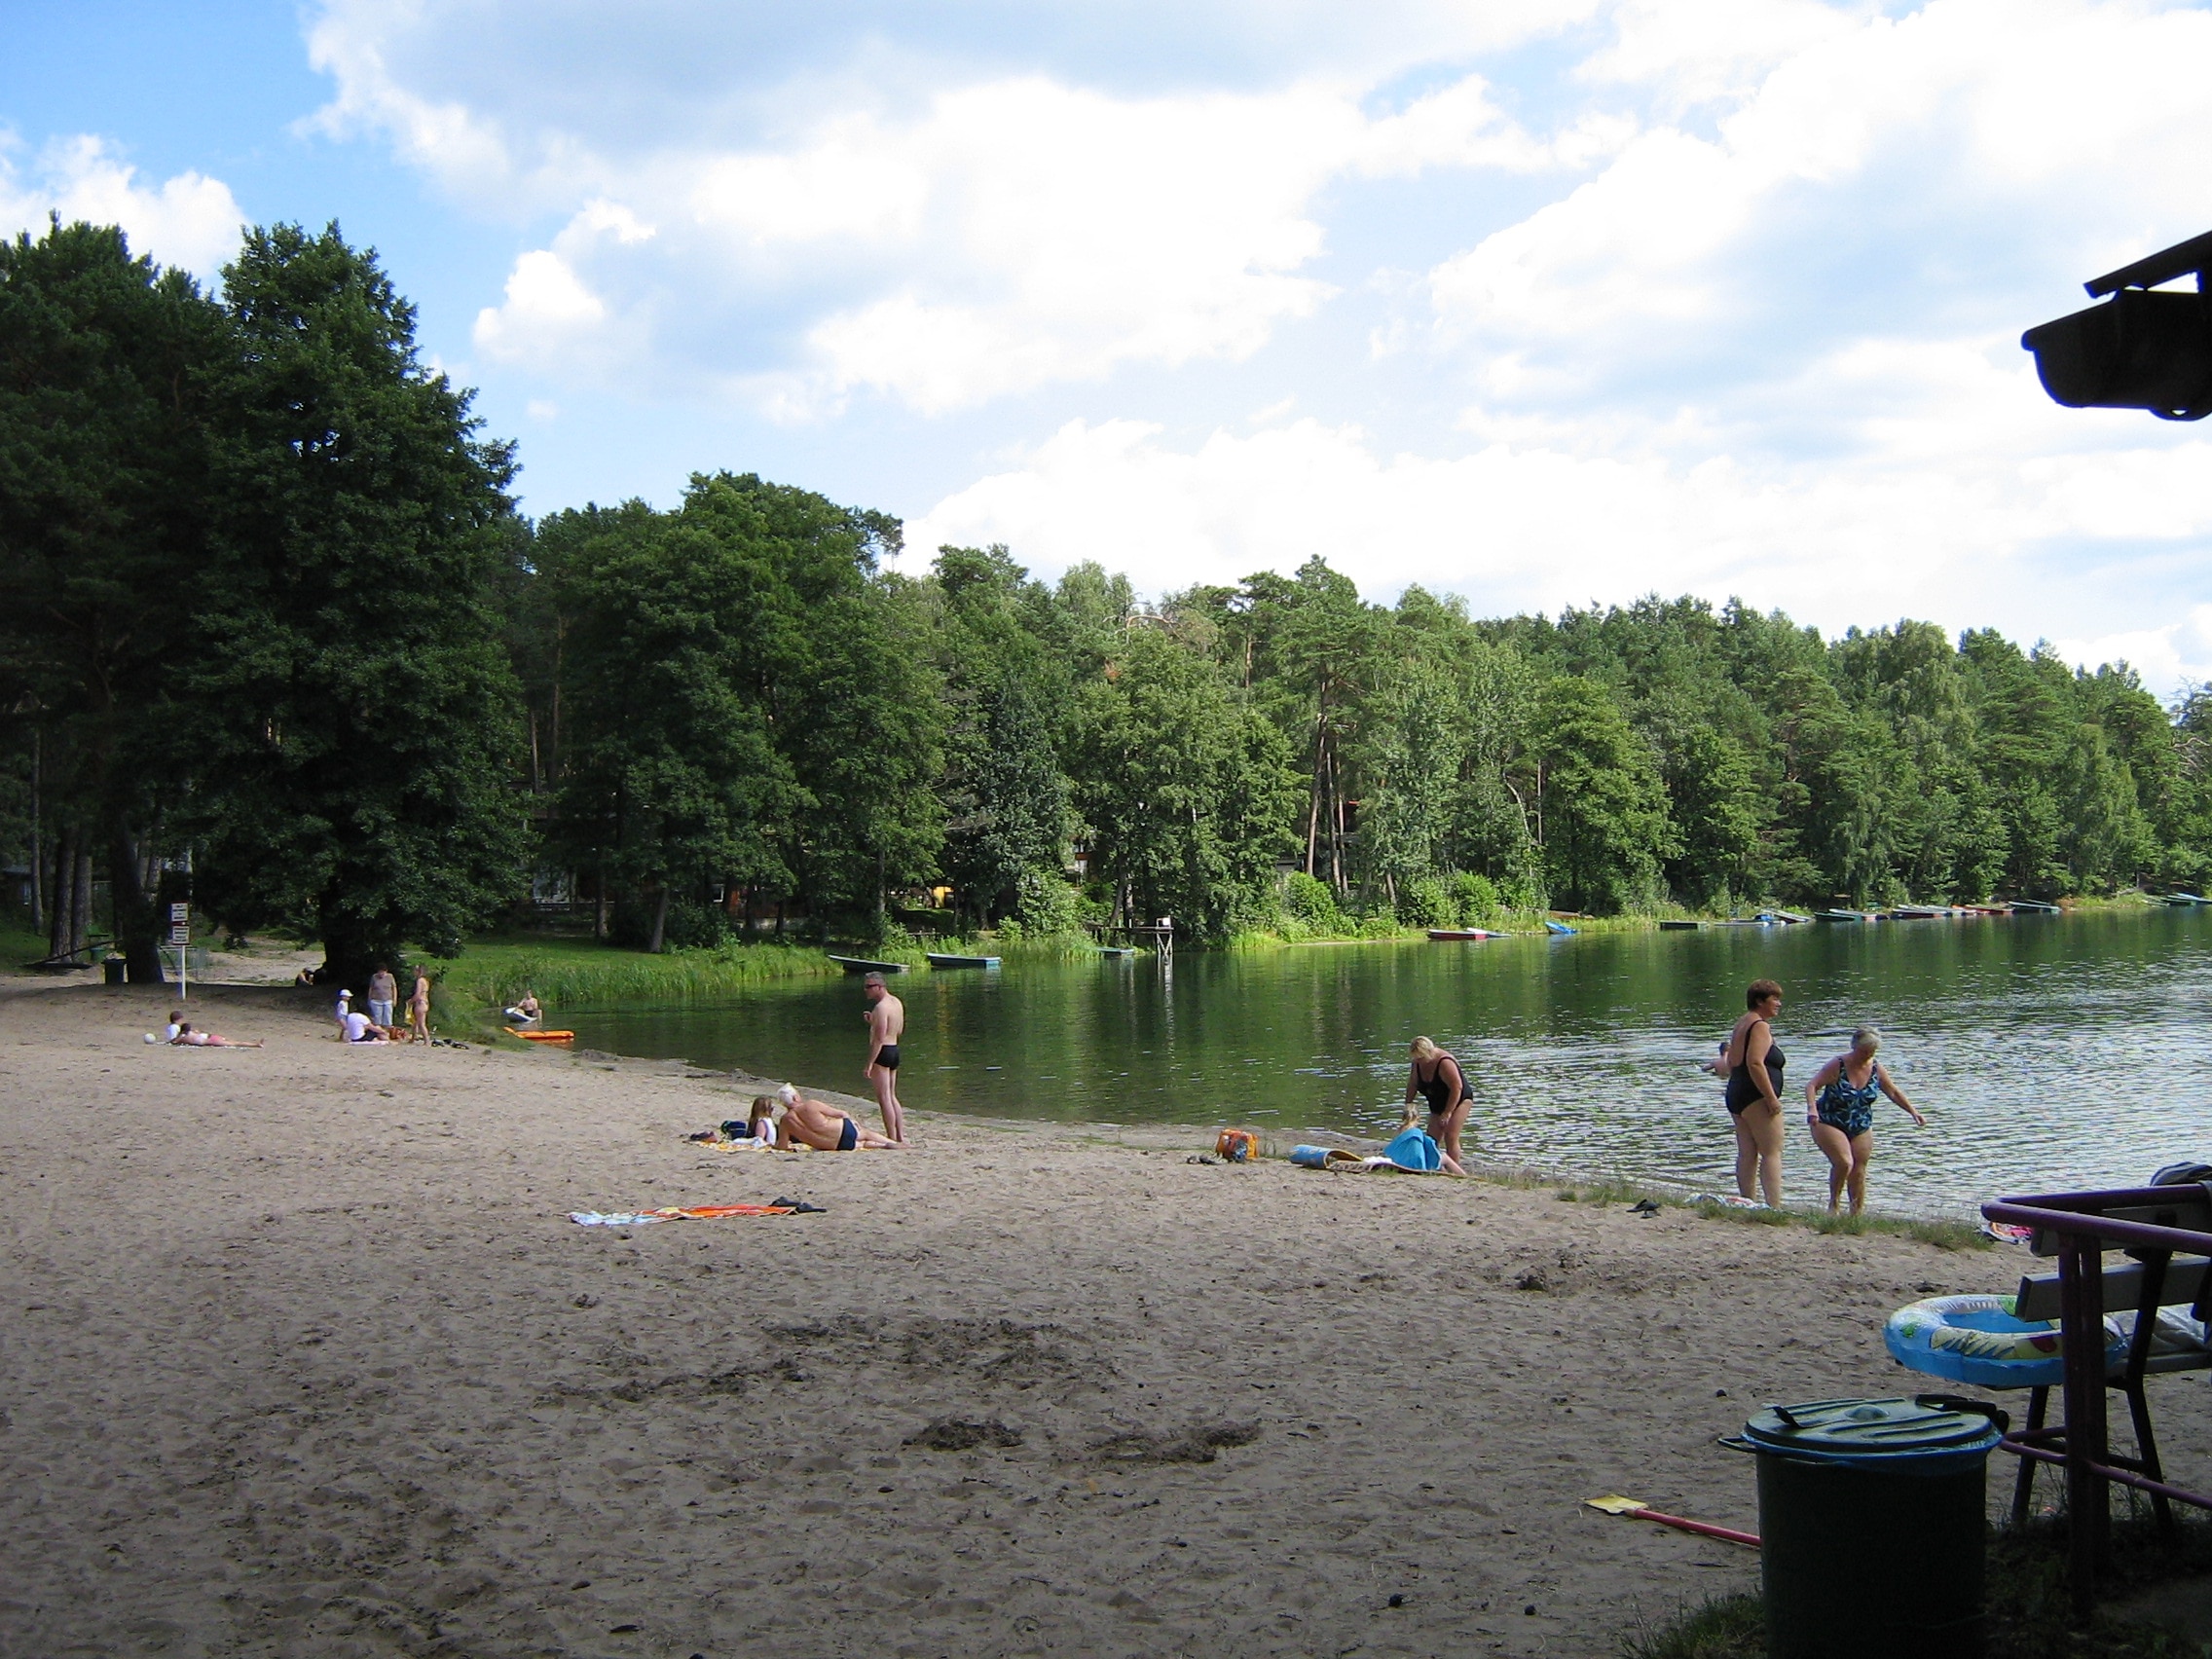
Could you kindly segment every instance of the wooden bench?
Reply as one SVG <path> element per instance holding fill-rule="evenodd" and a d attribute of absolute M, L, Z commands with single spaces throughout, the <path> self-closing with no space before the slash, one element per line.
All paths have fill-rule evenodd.
<path fill-rule="evenodd" d="M 2212 1369 L 2212 1349 L 2199 1345 L 2157 1349 L 2160 1310 L 2186 1308 L 2193 1318 L 2203 1321 L 2212 1303 L 2212 1258 L 2145 1253 L 2147 1259 L 2105 1268 L 2100 1276 L 2104 1309 L 2115 1313 L 2133 1312 L 2133 1327 L 2125 1359 L 2108 1371 L 2107 1382 L 2127 1398 L 2137 1450 L 2133 1458 L 2111 1454 L 2111 1462 L 2164 1482 L 2144 1386 L 2148 1376 Z M 2037 1463 L 2062 1458 L 2065 1429 L 2046 1424 L 2049 1385 L 2032 1387 L 2026 1425 L 2006 1437 L 2006 1448 L 2022 1454 L 2011 1513 L 2015 1528 L 2027 1521 Z M 2015 1298 L 2014 1316 L 2024 1320 L 2057 1320 L 2061 1313 L 2060 1278 L 2054 1273 L 2023 1276 Z M 2161 1525 L 2171 1524 L 2170 1506 L 2163 1494 L 2151 1494 Z"/>

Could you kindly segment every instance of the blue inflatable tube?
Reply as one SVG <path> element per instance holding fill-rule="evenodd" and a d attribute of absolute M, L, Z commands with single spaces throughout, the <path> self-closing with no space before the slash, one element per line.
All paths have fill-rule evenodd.
<path fill-rule="evenodd" d="M 1885 1324 L 1884 1343 L 1893 1357 L 1911 1370 L 1980 1387 L 2007 1388 L 2056 1385 L 2064 1382 L 2060 1332 L 2056 1322 L 2022 1320 L 2015 1316 L 2012 1296 L 1956 1295 L 1919 1301 L 1896 1311 Z M 2109 1317 L 2105 1319 L 2107 1370 L 2123 1362 L 2128 1341 L 2119 1325 Z"/>

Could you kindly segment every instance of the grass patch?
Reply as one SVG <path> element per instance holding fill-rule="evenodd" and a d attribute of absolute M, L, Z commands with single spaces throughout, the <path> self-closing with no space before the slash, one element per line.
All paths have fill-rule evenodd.
<path fill-rule="evenodd" d="M 42 959 L 48 954 L 49 940 L 28 926 L 27 911 L 17 911 L 11 905 L 9 915 L 0 922 L 0 972 L 11 973 L 19 971 L 24 964 Z"/>
<path fill-rule="evenodd" d="M 461 957 L 427 962 L 434 977 L 433 1006 L 444 1019 L 479 1024 L 532 989 L 556 1016 L 560 1008 L 630 1003 L 657 1006 L 678 1006 L 721 1001 L 770 983 L 839 977 L 843 971 L 818 943 L 762 941 L 653 954 L 571 936 L 494 936 L 470 941 Z M 1010 960 L 1068 960 L 1095 955 L 1095 946 L 1082 937 L 1051 936 L 1001 941 L 986 937 L 930 941 L 932 947 L 958 954 L 994 954 Z M 921 943 L 908 940 L 886 945 L 838 947 L 840 952 L 923 967 L 927 959 Z"/>
<path fill-rule="evenodd" d="M 1641 1181 L 1608 1176 L 1563 1184 L 1560 1172 L 1531 1168 L 1480 1168 L 1474 1173 L 1480 1181 L 1526 1191 L 1551 1190 L 1558 1200 L 1628 1207 L 1646 1200 L 1668 1208 L 1686 1209 L 1703 1219 L 1756 1226 L 1796 1226 L 1830 1235 L 1859 1235 L 1870 1234 L 1903 1237 L 1951 1251 L 1991 1249 L 1994 1243 L 1974 1225 L 1965 1221 L 1864 1214 L 1858 1217 L 1830 1216 L 1824 1210 L 1740 1208 L 1709 1199 L 1701 1201 L 1668 1194 Z"/>
<path fill-rule="evenodd" d="M 2212 1646 L 2113 1609 L 2112 1604 L 2163 1583 L 2212 1574 L 2212 1522 L 2185 1515 L 2170 1538 L 2162 1535 L 2148 1517 L 2115 1522 L 2111 1567 L 2101 1580 L 2106 1600 L 2084 1620 L 2076 1619 L 2066 1582 L 2064 1524 L 2039 1524 L 2018 1531 L 1994 1530 L 1988 1544 L 1986 1592 L 1989 1614 L 1985 1659 L 2203 1659 Z M 1713 1598 L 1661 1626 L 1642 1624 L 1621 1641 L 1625 1659 L 1766 1659 L 1763 1608 L 1758 1595 Z M 2009 1459 L 1993 1459 L 1993 1471 L 2010 1473 Z"/>
<path fill-rule="evenodd" d="M 1626 1659 L 1765 1659 L 1766 1649 L 1763 1605 L 1756 1595 L 1738 1595 L 1710 1599 L 1663 1626 L 1642 1625 L 1622 1642 Z"/>
<path fill-rule="evenodd" d="M 842 971 L 818 946 L 762 942 L 653 955 L 587 940 L 533 937 L 473 940 L 461 957 L 428 963 L 439 988 L 453 1004 L 498 1010 L 532 989 L 549 1006 L 633 1001 L 659 1004 L 684 1004 L 718 999 L 768 982 L 837 976 Z"/>

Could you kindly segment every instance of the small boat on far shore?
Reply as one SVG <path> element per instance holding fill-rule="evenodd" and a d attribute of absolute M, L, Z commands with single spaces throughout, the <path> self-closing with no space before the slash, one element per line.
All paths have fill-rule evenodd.
<path fill-rule="evenodd" d="M 932 969 L 998 969 L 1001 965 L 1001 958 L 997 956 L 970 955 L 948 953 L 927 952 L 926 958 Z"/>
<path fill-rule="evenodd" d="M 1138 953 L 1134 947 L 1117 946 L 1099 946 L 1099 953 L 1102 957 L 1112 959 L 1131 959 Z"/>
<path fill-rule="evenodd" d="M 1855 910 L 1831 908 L 1816 912 L 1815 919 L 1820 922 L 1838 923 L 1862 923 L 1876 919 L 1871 913 Z"/>
<path fill-rule="evenodd" d="M 1567 937 L 1575 935 L 1578 930 L 1562 922 L 1546 919 L 1543 925 L 1547 934 L 1554 937 Z"/>
<path fill-rule="evenodd" d="M 1480 929 L 1428 929 L 1427 936 L 1431 941 L 1446 942 L 1473 941 L 1507 937 L 1502 933 Z"/>
<path fill-rule="evenodd" d="M 859 974 L 872 972 L 885 974 L 902 973 L 905 971 L 905 964 L 895 962 L 837 955 L 833 953 L 826 953 L 830 961 L 838 964 L 847 974 Z"/>
<path fill-rule="evenodd" d="M 2062 914 L 2061 908 L 2058 904 L 2022 900 L 2010 902 L 2009 907 L 2010 913 L 2047 914 L 2051 915 Z"/>
<path fill-rule="evenodd" d="M 1672 931 L 1695 931 L 1704 924 L 1694 919 L 1663 919 L 1657 924 L 1661 930 Z"/>
<path fill-rule="evenodd" d="M 2175 892 L 2164 897 L 2162 902 L 2168 905 L 2177 906 L 2205 905 L 2212 903 L 2206 898 L 2184 892 Z"/>

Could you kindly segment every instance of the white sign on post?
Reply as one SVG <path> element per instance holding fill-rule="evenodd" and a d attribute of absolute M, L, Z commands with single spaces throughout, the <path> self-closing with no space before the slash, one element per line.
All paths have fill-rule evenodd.
<path fill-rule="evenodd" d="M 168 905 L 170 926 L 168 941 L 178 949 L 179 961 L 179 1000 L 188 1000 L 188 951 L 190 939 L 189 904 L 179 903 Z"/>

